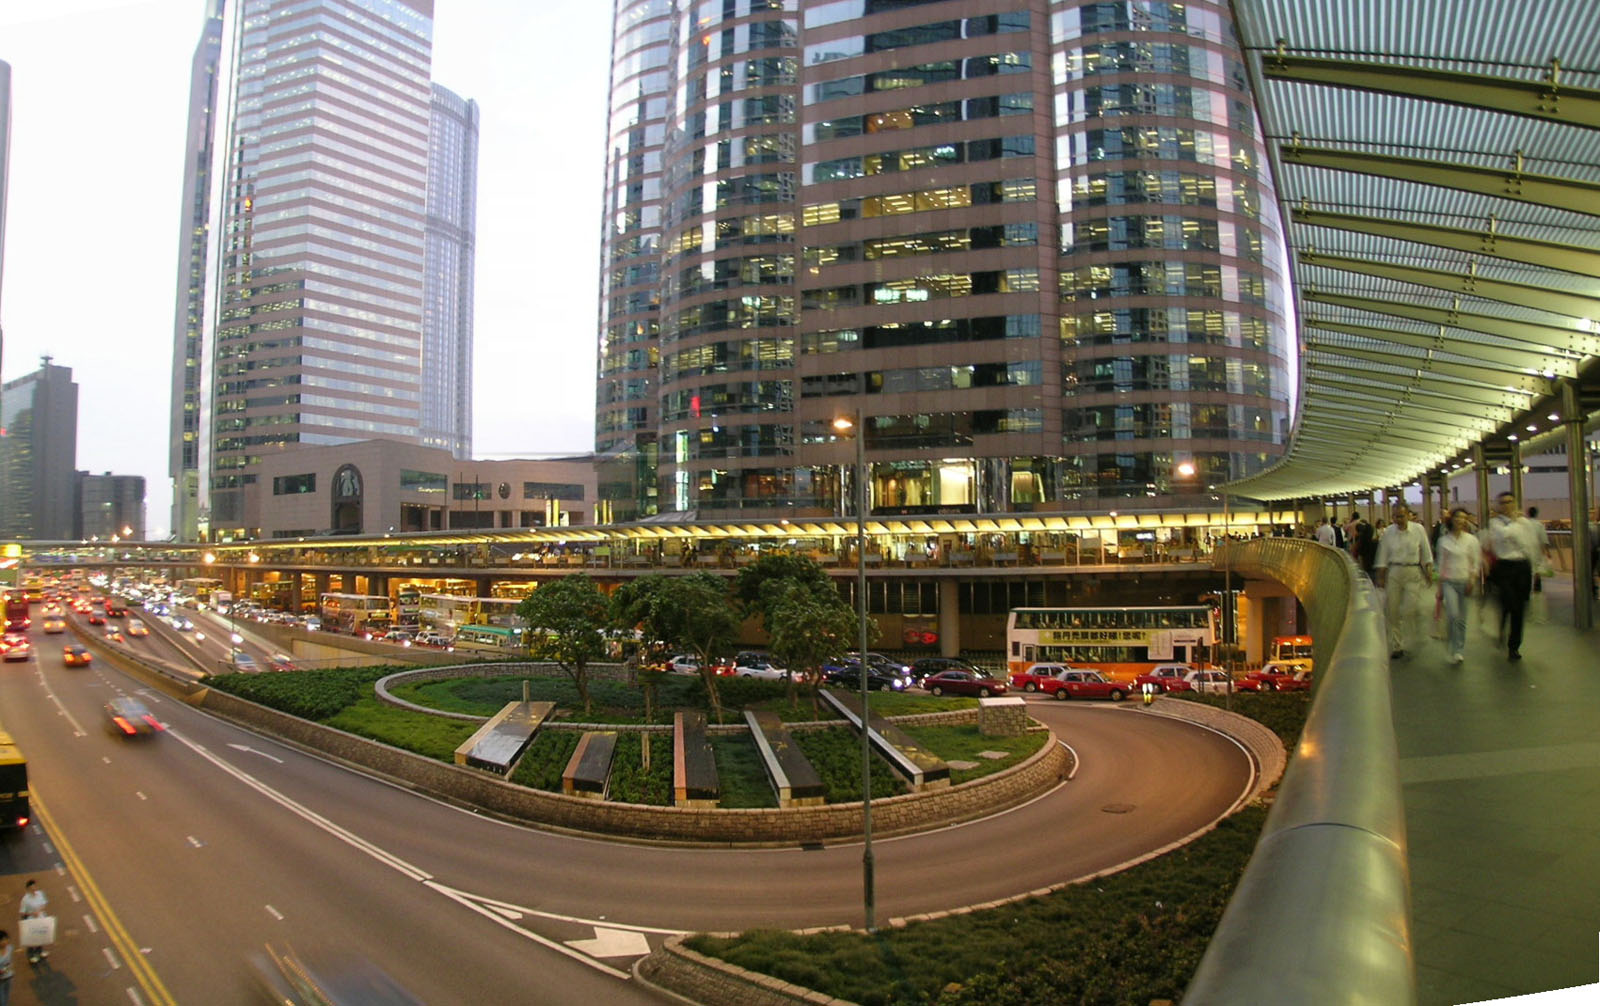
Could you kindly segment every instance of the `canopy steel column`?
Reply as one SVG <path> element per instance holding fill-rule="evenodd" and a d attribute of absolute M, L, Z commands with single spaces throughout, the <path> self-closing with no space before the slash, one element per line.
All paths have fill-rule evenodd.
<path fill-rule="evenodd" d="M 1488 465 L 1481 442 L 1472 448 L 1472 461 L 1476 484 L 1477 508 L 1477 523 L 1480 528 L 1486 528 L 1490 510 L 1488 498 L 1489 488 L 1489 476 Z"/>
<path fill-rule="evenodd" d="M 1588 513 L 1591 503 L 1586 469 L 1589 461 L 1585 432 L 1585 414 L 1581 408 L 1576 381 L 1563 381 L 1561 388 L 1562 414 L 1565 427 L 1571 506 L 1574 624 L 1579 630 L 1593 628 L 1594 604 L 1591 589 L 1594 572 L 1591 566 Z"/>
<path fill-rule="evenodd" d="M 1524 507 L 1524 495 L 1522 454 L 1520 441 L 1512 441 L 1510 445 L 1510 459 L 1508 464 L 1510 479 L 1509 488 L 1519 507 Z"/>

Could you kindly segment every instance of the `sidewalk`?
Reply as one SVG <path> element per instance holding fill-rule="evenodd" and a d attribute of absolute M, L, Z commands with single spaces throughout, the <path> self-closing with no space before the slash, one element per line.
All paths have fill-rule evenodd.
<path fill-rule="evenodd" d="M 1391 666 L 1394 712 L 1408 836 L 1418 997 L 1421 1006 L 1474 1002 L 1600 982 L 1600 695 L 1600 631 L 1572 628 L 1571 578 L 1544 581 L 1548 620 L 1528 623 L 1520 662 L 1510 662 L 1496 640 L 1497 616 L 1480 626 L 1476 605 L 1470 619 L 1465 664 L 1450 665 L 1443 642 L 1431 639 Z"/>

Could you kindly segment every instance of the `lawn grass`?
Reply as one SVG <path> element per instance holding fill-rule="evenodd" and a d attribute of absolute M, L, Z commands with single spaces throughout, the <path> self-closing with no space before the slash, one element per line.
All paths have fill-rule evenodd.
<path fill-rule="evenodd" d="M 383 703 L 370 694 L 322 721 L 326 725 L 388 744 L 443 762 L 453 762 L 455 749 L 471 737 L 481 724 L 469 721 L 447 719 L 404 709 Z"/>
<path fill-rule="evenodd" d="M 977 726 L 968 724 L 940 726 L 901 726 L 903 731 L 924 747 L 947 762 L 956 761 L 975 762 L 977 767 L 966 769 L 951 768 L 950 779 L 952 784 L 959 784 L 989 775 L 1019 764 L 1040 749 L 1050 737 L 1047 731 L 1034 730 L 1017 737 L 984 736 Z M 1011 756 L 1005 759 L 991 759 L 980 756 L 983 751 L 1005 751 Z"/>
<path fill-rule="evenodd" d="M 773 808 L 778 806 L 777 796 L 767 775 L 761 755 L 753 737 L 749 733 L 711 735 L 710 739 L 716 763 L 721 794 L 720 806 L 727 808 Z"/>

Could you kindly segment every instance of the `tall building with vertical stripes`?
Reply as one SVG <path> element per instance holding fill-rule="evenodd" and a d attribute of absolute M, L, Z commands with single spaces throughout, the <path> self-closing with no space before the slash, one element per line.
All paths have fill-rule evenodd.
<path fill-rule="evenodd" d="M 210 196 L 194 416 L 195 519 L 179 527 L 206 539 L 250 534 L 259 518 L 247 510 L 257 466 L 265 452 L 374 439 L 420 443 L 434 434 L 460 445 L 470 438 L 470 352 L 452 344 L 470 336 L 470 219 L 465 230 L 468 252 L 430 258 L 430 219 L 458 226 L 475 199 L 476 109 L 471 107 L 470 159 L 460 152 L 440 190 L 453 207 L 430 211 L 430 175 L 439 99 L 431 81 L 433 0 L 226 0 L 222 10 L 208 187 L 195 183 L 187 197 L 186 214 L 203 189 Z M 431 353 L 440 353 L 455 381 L 467 380 L 465 396 L 451 392 L 433 397 Z M 447 276 L 437 287 L 446 309 L 429 312 L 429 270 L 436 261 Z M 450 414 L 430 424 L 428 402 L 448 403 Z M 174 438 L 182 430 L 175 389 Z M 201 104 L 198 74 L 192 104 Z M 466 143 L 459 128 L 447 135 Z"/>
<path fill-rule="evenodd" d="M 478 104 L 434 83 L 432 87 L 425 238 L 425 281 L 423 316 L 423 388 L 420 438 L 425 445 L 449 450 L 456 459 L 470 459 L 472 450 L 474 282 L 479 116 Z"/>
<path fill-rule="evenodd" d="M 870 512 L 892 514 L 1105 510 L 1200 505 L 1211 485 L 1261 469 L 1283 451 L 1290 383 L 1281 235 L 1262 142 L 1225 1 L 1061 0 L 640 0 L 616 5 L 601 290 L 596 450 L 612 464 L 601 472 L 601 492 L 619 514 L 773 517 L 848 512 L 855 450 L 832 421 L 860 415 Z"/>

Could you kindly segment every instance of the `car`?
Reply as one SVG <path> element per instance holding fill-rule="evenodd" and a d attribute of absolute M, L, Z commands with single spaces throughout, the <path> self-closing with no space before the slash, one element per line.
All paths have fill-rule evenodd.
<path fill-rule="evenodd" d="M 31 619 L 25 616 L 20 616 L 7 619 L 4 628 L 4 632 L 9 633 L 17 633 L 26 632 L 31 626 Z"/>
<path fill-rule="evenodd" d="M 321 631 L 323 627 L 322 620 L 316 616 L 305 616 L 303 619 L 304 628 L 308 631 Z"/>
<path fill-rule="evenodd" d="M 823 669 L 823 683 L 835 687 L 848 690 L 859 690 L 861 683 L 860 664 L 852 658 L 836 664 L 826 665 Z M 868 665 L 867 672 L 867 690 L 903 691 L 912 685 L 910 675 L 893 673 L 885 668 Z"/>
<path fill-rule="evenodd" d="M 944 670 L 955 669 L 970 670 L 981 674 L 985 672 L 975 664 L 965 659 L 952 657 L 923 657 L 914 661 L 908 666 L 907 673 L 912 679 L 914 684 L 922 682 L 926 677 Z"/>
<path fill-rule="evenodd" d="M 1091 670 L 1063 663 L 1034 663 L 1024 670 L 1010 675 L 1010 686 L 1030 693 L 1040 691 L 1043 684 L 1056 678 L 1061 672 L 1069 670 Z"/>
<path fill-rule="evenodd" d="M 149 630 L 146 624 L 142 620 L 136 619 L 130 619 L 127 624 L 126 629 L 127 636 L 149 636 Z"/>
<path fill-rule="evenodd" d="M 291 671 L 299 669 L 290 656 L 282 653 L 274 653 L 268 657 L 267 662 L 271 670 L 280 671 Z"/>
<path fill-rule="evenodd" d="M 1250 672 L 1237 682 L 1237 688 L 1241 691 L 1264 692 L 1284 690 L 1300 690 L 1294 680 L 1294 675 L 1302 669 L 1298 666 L 1287 662 L 1269 661 L 1258 670 Z M 1286 682 L 1289 687 L 1282 687 Z"/>
<path fill-rule="evenodd" d="M 790 675 L 788 670 L 774 664 L 767 654 L 748 651 L 737 654 L 734 659 L 735 676 L 771 680 L 787 680 Z"/>
<path fill-rule="evenodd" d="M 932 675 L 923 680 L 921 687 L 936 696 L 947 694 L 985 697 L 1004 694 L 1007 690 L 1007 684 L 997 679 L 972 670 L 960 669 L 947 669 Z"/>
<path fill-rule="evenodd" d="M 1066 669 L 1049 679 L 1039 683 L 1039 690 L 1059 700 L 1090 698 L 1104 698 L 1114 702 L 1122 701 L 1127 695 L 1130 687 L 1127 683 L 1110 680 L 1098 671 L 1083 669 Z"/>
<path fill-rule="evenodd" d="M 1185 678 L 1190 690 L 1200 694 L 1222 694 L 1232 691 L 1234 687 L 1232 678 L 1227 672 L 1216 669 L 1198 669 L 1190 672 Z"/>
<path fill-rule="evenodd" d="M 27 636 L 16 632 L 9 632 L 0 638 L 0 646 L 3 646 L 3 659 L 8 662 L 28 661 L 32 655 L 32 644 Z"/>
<path fill-rule="evenodd" d="M 868 651 L 867 656 L 868 665 L 890 675 L 903 677 L 909 673 L 909 667 L 903 663 L 876 652 Z M 846 654 L 846 659 L 852 662 L 856 659 L 857 655 L 853 650 Z"/>
<path fill-rule="evenodd" d="M 92 662 L 92 655 L 87 648 L 79 644 L 68 644 L 63 647 L 63 666 L 86 666 Z"/>
<path fill-rule="evenodd" d="M 106 620 L 104 614 L 99 611 L 91 609 L 85 616 L 88 624 L 93 625 L 106 625 Z"/>
<path fill-rule="evenodd" d="M 64 619 L 59 616 L 47 616 L 42 621 L 41 626 L 43 631 L 47 634 L 59 634 L 65 631 L 66 624 Z"/>
<path fill-rule="evenodd" d="M 435 630 L 425 629 L 418 632 L 415 637 L 415 641 L 418 645 L 443 646 L 448 643 L 447 637 Z"/>
<path fill-rule="evenodd" d="M 391 629 L 382 635 L 381 640 L 386 642 L 395 643 L 405 646 L 411 646 L 415 638 L 411 632 L 400 629 Z"/>
<path fill-rule="evenodd" d="M 1302 668 L 1295 671 L 1287 680 L 1278 680 L 1276 684 L 1277 690 L 1282 692 L 1305 691 L 1310 691 L 1313 683 L 1313 672 Z"/>
<path fill-rule="evenodd" d="M 259 671 L 259 666 L 251 655 L 241 650 L 234 650 L 230 656 L 230 661 L 235 671 L 243 673 L 252 673 Z"/>
<path fill-rule="evenodd" d="M 1175 692 L 1189 690 L 1190 686 L 1186 679 L 1187 675 L 1197 669 L 1190 665 L 1182 663 L 1159 664 L 1149 671 L 1139 675 L 1133 681 L 1136 691 L 1146 684 L 1153 685 L 1162 692 Z"/>
<path fill-rule="evenodd" d="M 123 696 L 111 700 L 105 707 L 109 730 L 115 735 L 126 737 L 150 737 L 162 732 L 165 728 L 139 699 L 129 696 Z"/>
<path fill-rule="evenodd" d="M 119 628 L 112 626 L 108 626 L 104 633 L 104 638 L 107 642 L 122 643 L 127 642 L 122 632 Z"/>

